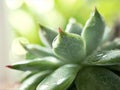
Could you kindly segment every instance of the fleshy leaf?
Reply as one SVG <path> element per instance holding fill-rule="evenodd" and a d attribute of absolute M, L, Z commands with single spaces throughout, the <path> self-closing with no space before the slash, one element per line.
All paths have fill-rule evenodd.
<path fill-rule="evenodd" d="M 42 41 L 46 46 L 50 46 L 51 48 L 53 40 L 57 35 L 57 31 L 56 33 L 55 31 L 48 28 L 44 26 L 40 25 L 40 29 L 41 28 L 39 35 L 40 33 L 40 37 Z"/>
<path fill-rule="evenodd" d="M 109 50 L 120 49 L 120 38 L 116 38 L 114 41 L 108 42 L 103 46 L 102 47 L 101 49 L 104 50 Z"/>
<path fill-rule="evenodd" d="M 102 66 L 113 65 L 120 65 L 120 50 L 113 50 L 109 51 L 102 51 L 95 53 L 94 53 L 91 55 L 85 60 L 84 61 L 83 63 L 89 65 L 98 65 Z"/>
<path fill-rule="evenodd" d="M 75 21 L 75 19 L 71 18 L 68 23 L 66 27 L 66 30 L 65 31 L 70 33 L 74 33 L 80 35 L 81 35 L 82 30 L 82 26 Z"/>
<path fill-rule="evenodd" d="M 80 71 L 75 81 L 77 89 L 78 90 L 119 90 L 120 88 L 120 77 L 111 71 L 107 69 L 99 67 L 90 67 L 86 68 Z"/>
<path fill-rule="evenodd" d="M 61 30 L 59 30 L 59 34 L 56 38 L 53 43 L 53 50 L 55 54 L 64 60 L 69 63 L 80 63 L 83 59 L 85 56 L 85 52 L 84 43 L 80 36 L 78 35 L 77 35 L 70 33 L 65 32 Z"/>
<path fill-rule="evenodd" d="M 38 85 L 37 90 L 66 90 L 71 84 L 75 78 L 77 73 L 78 73 L 79 70 L 79 66 L 71 64 L 66 64 L 68 65 L 65 65 L 59 68 L 52 73 L 52 74 L 47 77 Z"/>
<path fill-rule="evenodd" d="M 32 56 L 41 57 L 39 58 L 49 56 L 54 56 L 51 49 L 47 48 L 37 45 L 31 44 L 27 44 L 25 45 L 21 43 L 24 48 L 30 53 L 34 55 Z M 30 54 L 30 56 L 31 56 L 31 55 Z M 29 58 L 29 57 L 28 56 L 28 58 Z"/>
<path fill-rule="evenodd" d="M 32 60 L 18 62 L 11 65 L 5 66 L 12 69 L 13 69 L 25 71 L 29 71 L 27 70 L 32 71 L 39 71 L 48 70 L 52 69 L 52 70 L 57 68 L 62 65 L 63 65 L 63 63 L 57 59 L 52 57 L 46 57 L 44 58 L 40 58 Z"/>
<path fill-rule="evenodd" d="M 24 82 L 27 78 L 28 78 L 33 75 L 37 73 L 38 72 L 27 71 L 25 72 L 21 75 L 20 81 L 19 79 L 20 83 Z"/>
<path fill-rule="evenodd" d="M 101 45 L 105 43 L 110 40 L 111 36 L 111 30 L 106 24 L 104 31 L 103 37 L 102 40 L 100 44 Z"/>
<path fill-rule="evenodd" d="M 25 59 L 30 60 L 31 58 L 31 60 L 36 58 L 38 57 L 29 52 L 27 52 L 25 58 Z"/>
<path fill-rule="evenodd" d="M 36 90 L 37 85 L 49 74 L 52 72 L 50 71 L 42 71 L 44 72 L 40 72 L 38 73 L 33 75 L 24 81 L 21 85 L 19 89 L 20 90 Z"/>
<path fill-rule="evenodd" d="M 97 10 L 96 8 L 95 11 L 92 15 L 88 20 L 85 25 L 83 29 L 82 36 L 85 41 L 86 47 L 86 49 L 87 55 L 91 54 L 98 46 L 100 43 L 102 39 L 104 31 L 105 25 L 105 24 L 101 16 Z"/>

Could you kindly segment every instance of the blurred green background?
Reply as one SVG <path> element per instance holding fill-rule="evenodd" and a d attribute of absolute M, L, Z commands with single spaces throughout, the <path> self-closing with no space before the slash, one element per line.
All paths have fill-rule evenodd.
<path fill-rule="evenodd" d="M 40 24 L 54 29 L 55 30 L 57 30 L 59 26 L 60 27 L 64 30 L 69 18 L 73 17 L 74 18 L 80 23 L 84 26 L 84 25 L 86 21 L 90 15 L 90 12 L 94 10 L 95 7 L 98 7 L 97 8 L 102 15 L 106 22 L 107 26 L 111 28 L 113 27 L 116 20 L 119 20 L 120 16 L 120 1 L 118 0 L 6 0 L 6 3 L 8 7 L 10 12 L 9 15 L 9 21 L 11 26 L 11 30 L 13 31 L 15 38 L 18 37 L 23 37 L 27 39 L 30 43 L 41 44 L 42 44 L 40 40 L 38 32 L 40 28 L 39 27 Z"/>

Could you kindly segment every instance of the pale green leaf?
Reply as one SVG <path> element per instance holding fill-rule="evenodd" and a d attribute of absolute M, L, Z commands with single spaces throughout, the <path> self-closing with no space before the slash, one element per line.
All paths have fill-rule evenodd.
<path fill-rule="evenodd" d="M 81 35 L 82 30 L 82 26 L 78 23 L 74 20 L 76 19 L 71 18 L 70 19 L 66 27 L 65 31 L 70 33 L 74 33 L 80 35 Z"/>
<path fill-rule="evenodd" d="M 35 71 L 31 72 L 33 71 L 28 71 L 24 72 L 21 76 L 20 80 L 19 80 L 21 84 L 23 82 L 31 76 L 37 73 L 38 72 L 33 72 Z"/>
<path fill-rule="evenodd" d="M 101 66 L 114 65 L 120 65 L 120 50 L 112 50 L 108 51 L 100 51 L 96 53 L 94 53 L 91 55 L 86 59 L 85 59 L 83 63 L 87 65 L 96 65 Z"/>
<path fill-rule="evenodd" d="M 34 57 L 32 56 L 41 57 L 39 58 L 49 56 L 54 56 L 51 49 L 43 47 L 39 45 L 31 44 L 25 44 L 27 45 L 22 44 L 22 46 L 30 53 L 34 55 L 30 55 L 29 53 L 30 56 L 26 58 L 30 58 L 31 56 Z"/>
<path fill-rule="evenodd" d="M 28 60 L 30 60 L 31 58 L 31 60 L 36 58 L 38 57 L 29 52 L 27 52 L 26 55 L 25 59 Z"/>
<path fill-rule="evenodd" d="M 109 50 L 120 49 L 120 38 L 116 38 L 115 40 L 107 42 L 107 43 L 100 48 L 103 50 Z"/>
<path fill-rule="evenodd" d="M 82 36 L 82 37 L 84 40 L 86 45 L 86 49 L 87 55 L 91 54 L 94 50 L 95 52 L 96 47 L 97 48 L 101 41 L 103 37 L 104 32 L 105 24 L 101 16 L 97 10 L 95 9 L 94 13 L 92 15 L 88 20 L 85 25 L 83 29 Z"/>
<path fill-rule="evenodd" d="M 64 63 L 59 60 L 55 58 L 51 57 L 47 57 L 43 58 L 39 58 L 32 60 L 23 61 L 15 63 L 7 67 L 9 67 L 13 69 L 25 71 L 29 71 L 27 70 L 32 71 L 39 71 L 48 70 L 52 70 L 57 68 L 62 65 L 64 65 L 62 64 Z"/>
<path fill-rule="evenodd" d="M 86 51 L 85 53 L 85 48 L 84 43 L 82 39 L 79 35 L 74 35 L 76 34 L 69 33 L 62 31 L 61 30 L 58 36 L 57 36 L 53 43 L 53 49 L 54 53 L 65 61 L 69 63 L 72 63 L 70 62 L 75 63 L 80 63 L 83 58 L 85 57 Z"/>
<path fill-rule="evenodd" d="M 38 73 L 33 75 L 24 81 L 20 86 L 19 90 L 36 90 L 37 85 L 48 75 L 52 72 L 50 71 L 42 71 L 44 72 L 40 72 Z"/>
<path fill-rule="evenodd" d="M 50 75 L 47 77 L 38 85 L 37 90 L 66 90 L 71 84 L 75 78 L 77 73 L 78 73 L 79 67 L 77 65 L 67 64 L 69 65 L 65 65 L 61 67 L 56 70 Z"/>
<path fill-rule="evenodd" d="M 50 46 L 51 48 L 53 40 L 57 35 L 57 31 L 56 33 L 55 31 L 48 28 L 44 26 L 40 25 L 40 29 L 41 28 L 39 35 L 40 33 L 40 37 L 42 41 L 46 46 Z"/>
<path fill-rule="evenodd" d="M 81 70 L 77 76 L 76 80 L 75 81 L 77 89 L 78 90 L 120 90 L 120 77 L 111 71 L 107 69 L 99 67 L 90 67 L 86 68 L 82 70 Z"/>

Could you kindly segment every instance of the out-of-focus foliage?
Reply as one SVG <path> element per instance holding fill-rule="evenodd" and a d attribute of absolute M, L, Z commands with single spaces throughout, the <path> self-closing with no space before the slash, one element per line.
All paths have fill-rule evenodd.
<path fill-rule="evenodd" d="M 55 5 L 58 10 L 67 18 L 71 17 L 71 16 L 76 18 L 78 21 L 82 22 L 83 25 L 87 19 L 92 8 L 97 7 L 98 9 L 103 15 L 108 23 L 111 25 L 112 21 L 117 17 L 120 15 L 120 4 L 119 0 L 55 0 Z"/>
<path fill-rule="evenodd" d="M 28 39 L 30 43 L 42 44 L 39 38 L 38 31 L 39 29 L 39 25 L 36 21 L 33 14 L 29 12 L 29 10 L 25 3 L 23 3 L 20 7 L 11 11 L 10 15 L 10 19 L 9 19 L 12 30 L 14 31 L 16 36 L 19 37 L 24 37 Z"/>
<path fill-rule="evenodd" d="M 108 25 L 111 27 L 116 19 L 120 17 L 120 4 L 119 0 L 11 0 L 6 0 L 8 7 L 10 10 L 10 23 L 14 32 L 15 32 L 16 36 L 21 37 L 21 36 L 27 38 L 31 44 L 32 43 L 42 44 L 39 39 L 40 39 L 38 36 L 39 24 L 47 26 L 54 29 L 55 30 L 57 30 L 58 27 L 65 29 L 66 23 L 67 23 L 69 18 L 73 17 L 74 18 L 79 22 L 84 25 L 89 16 L 89 14 L 93 9 L 95 6 L 101 12 L 106 20 Z"/>

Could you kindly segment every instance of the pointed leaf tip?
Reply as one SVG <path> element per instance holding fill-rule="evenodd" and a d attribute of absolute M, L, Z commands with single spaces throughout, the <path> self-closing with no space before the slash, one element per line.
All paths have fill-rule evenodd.
<path fill-rule="evenodd" d="M 62 33 L 61 31 L 56 39 L 54 39 L 53 45 L 52 43 L 53 47 L 53 50 L 54 54 L 61 58 L 67 62 L 78 63 L 78 62 L 80 63 L 83 58 L 84 58 L 86 54 L 84 42 L 83 40 L 79 35 L 75 34 L 69 33 L 62 31 Z"/>
<path fill-rule="evenodd" d="M 40 28 L 40 30 L 44 31 L 47 27 L 46 27 L 42 25 L 40 25 L 41 30 Z"/>
<path fill-rule="evenodd" d="M 20 40 L 19 41 L 20 45 L 25 49 L 26 49 L 26 46 L 27 44 Z"/>
<path fill-rule="evenodd" d="M 97 49 L 102 40 L 104 34 L 105 24 L 105 23 L 102 17 L 96 8 L 95 9 L 95 10 L 87 21 L 83 29 L 82 34 L 82 38 L 84 39 L 86 46 L 87 55 L 91 54 L 95 49 Z"/>
<path fill-rule="evenodd" d="M 13 67 L 11 65 L 8 65 L 4 67 L 11 68 Z"/>
<path fill-rule="evenodd" d="M 94 15 L 96 15 L 97 17 L 97 15 L 101 17 L 101 16 L 98 10 L 97 11 L 97 7 L 95 5 L 94 11 Z"/>
<path fill-rule="evenodd" d="M 51 29 L 50 28 L 43 25 L 41 25 L 40 28 L 39 34 L 40 38 L 44 45 L 51 48 L 52 46 L 52 42 L 53 40 L 57 35 L 58 34 L 55 30 Z"/>
<path fill-rule="evenodd" d="M 95 11 L 97 11 L 97 7 L 95 5 L 94 10 Z"/>
<path fill-rule="evenodd" d="M 24 43 L 20 40 L 19 41 L 20 45 L 24 47 Z"/>
<path fill-rule="evenodd" d="M 62 30 L 59 26 L 58 31 L 60 34 L 62 31 Z"/>

